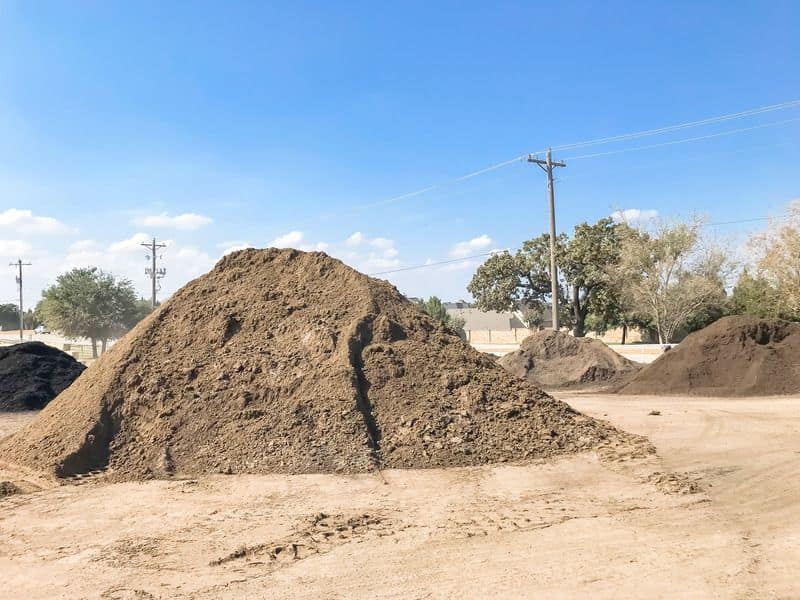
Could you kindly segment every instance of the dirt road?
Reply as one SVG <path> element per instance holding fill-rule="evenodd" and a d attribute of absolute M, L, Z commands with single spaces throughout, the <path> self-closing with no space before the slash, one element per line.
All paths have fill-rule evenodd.
<path fill-rule="evenodd" d="M 635 597 L 800 598 L 797 574 L 800 550 L 800 397 L 750 400 L 676 399 L 573 395 L 562 397 L 579 409 L 635 433 L 648 435 L 659 455 L 634 459 L 620 453 L 589 454 L 542 464 L 431 471 L 386 471 L 380 476 L 220 476 L 206 479 L 105 485 L 91 480 L 0 499 L 0 561 L 4 596 L 32 598 L 337 598 L 578 597 L 607 598 Z M 23 479 L 27 485 L 45 485 L 34 477 L 0 465 L 0 479 Z M 1 416 L 0 436 L 21 425 L 24 418 Z"/>

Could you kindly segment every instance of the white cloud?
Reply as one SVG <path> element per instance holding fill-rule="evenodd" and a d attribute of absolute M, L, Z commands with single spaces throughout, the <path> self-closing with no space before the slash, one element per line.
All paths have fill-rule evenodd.
<path fill-rule="evenodd" d="M 69 246 L 69 252 L 76 252 L 93 250 L 97 248 L 98 244 L 95 240 L 86 239 L 84 240 L 80 240 L 75 242 Z"/>
<path fill-rule="evenodd" d="M 617 210 L 610 215 L 613 220 L 619 223 L 638 224 L 646 223 L 646 222 L 658 217 L 659 213 L 656 209 L 644 209 L 630 208 L 632 209 Z"/>
<path fill-rule="evenodd" d="M 248 241 L 240 240 L 234 240 L 230 241 L 222 242 L 216 245 L 217 247 L 222 249 L 222 256 L 225 256 L 233 252 L 246 249 L 254 247 Z"/>
<path fill-rule="evenodd" d="M 357 231 L 345 240 L 342 248 L 333 247 L 332 254 L 363 273 L 373 273 L 398 268 L 403 264 L 399 257 L 399 253 L 394 240 L 381 237 L 370 238 Z"/>
<path fill-rule="evenodd" d="M 291 231 L 270 241 L 267 245 L 268 247 L 283 248 L 292 248 L 307 252 L 316 251 L 327 251 L 331 246 L 327 243 L 322 241 L 314 243 L 305 243 L 305 233 L 298 231 Z"/>
<path fill-rule="evenodd" d="M 225 249 L 234 246 L 245 245 L 245 244 L 249 245 L 251 243 L 246 240 L 228 240 L 226 241 L 219 242 L 214 245 L 218 248 Z"/>
<path fill-rule="evenodd" d="M 151 237 L 144 233 L 137 233 L 129 238 L 115 242 L 109 245 L 108 250 L 111 253 L 130 253 L 136 251 L 144 251 L 140 244 L 152 241 Z"/>
<path fill-rule="evenodd" d="M 296 248 L 303 243 L 304 236 L 303 232 L 297 231 L 291 231 L 274 239 L 267 244 L 268 247 L 283 248 L 289 248 L 287 247 Z"/>
<path fill-rule="evenodd" d="M 349 247 L 356 247 L 362 244 L 364 240 L 364 235 L 360 232 L 355 232 L 344 241 L 345 245 Z"/>
<path fill-rule="evenodd" d="M 400 260 L 396 258 L 392 258 L 372 254 L 364 258 L 360 258 L 356 264 L 352 266 L 363 272 L 368 274 L 397 268 L 401 266 L 402 264 Z"/>
<path fill-rule="evenodd" d="M 142 295 L 149 296 L 149 280 L 144 270 L 150 265 L 146 257 L 150 253 L 139 244 L 152 240 L 146 234 L 138 233 L 126 239 L 106 244 L 101 244 L 92 240 L 83 240 L 72 245 L 64 257 L 51 256 L 46 260 L 40 260 L 45 281 L 52 281 L 59 274 L 76 267 L 96 266 L 119 277 L 130 279 Z M 205 252 L 191 245 L 183 245 L 171 240 L 162 240 L 166 247 L 159 251 L 159 266 L 167 269 L 166 277 L 160 281 L 162 288 L 158 296 L 163 299 L 192 279 L 208 271 L 216 261 Z"/>
<path fill-rule="evenodd" d="M 214 221 L 209 217 L 193 213 L 184 213 L 179 215 L 171 216 L 166 213 L 162 213 L 158 215 L 149 215 L 137 217 L 132 221 L 137 225 L 145 227 L 174 229 L 188 231 L 196 230 Z"/>
<path fill-rule="evenodd" d="M 450 250 L 449 255 L 454 258 L 463 258 L 482 251 L 492 245 L 493 241 L 488 235 L 483 234 L 479 236 L 466 241 L 456 243 Z"/>
<path fill-rule="evenodd" d="M 388 250 L 394 247 L 394 241 L 386 238 L 377 237 L 370 240 L 369 244 L 374 247 L 384 251 Z"/>
<path fill-rule="evenodd" d="M 25 258 L 25 255 L 30 254 L 32 247 L 29 243 L 21 240 L 0 240 L 0 257 L 19 258 Z"/>
<path fill-rule="evenodd" d="M 0 228 L 6 228 L 12 230 L 18 234 L 61 234 L 74 232 L 74 228 L 71 228 L 54 218 L 34 215 L 31 210 L 24 210 L 11 208 L 4 211 L 0 212 Z"/>
<path fill-rule="evenodd" d="M 402 265 L 394 240 L 382 237 L 371 238 L 360 232 L 356 232 L 340 242 L 332 244 L 324 242 L 317 242 L 313 243 L 306 239 L 305 234 L 299 231 L 291 231 L 269 242 L 268 246 L 281 247 L 291 247 L 305 251 L 324 251 L 362 272 L 367 273 L 392 269 Z"/>
<path fill-rule="evenodd" d="M 451 271 L 462 271 L 468 269 L 474 270 L 480 263 L 479 261 L 471 260 L 465 260 L 453 263 L 449 263 L 445 265 L 441 266 L 440 271 L 448 272 Z"/>

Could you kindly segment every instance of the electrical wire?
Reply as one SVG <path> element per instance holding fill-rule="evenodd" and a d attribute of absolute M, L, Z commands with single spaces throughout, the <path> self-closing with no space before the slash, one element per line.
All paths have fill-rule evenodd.
<path fill-rule="evenodd" d="M 800 107 L 800 100 L 793 100 L 778 104 L 762 107 L 715 117 L 652 129 L 585 141 L 553 147 L 552 150 L 563 150 L 622 141 L 677 131 L 688 128 L 712 124 L 756 115 L 774 111 Z"/>
<path fill-rule="evenodd" d="M 389 270 L 371 273 L 368 275 L 373 276 L 384 275 L 432 267 L 461 262 L 477 258 L 492 256 L 506 252 L 514 252 L 519 250 L 519 248 L 511 248 L 503 250 L 497 250 L 465 257 L 445 260 L 410 266 Z M 747 223 L 760 221 L 793 219 L 800 216 L 798 213 L 788 213 L 782 215 L 750 218 L 737 220 L 708 223 L 702 223 L 698 225 L 701 227 L 707 227 Z"/>
<path fill-rule="evenodd" d="M 761 144 L 757 146 L 750 146 L 722 152 L 705 152 L 698 154 L 696 153 L 667 160 L 660 160 L 656 162 L 649 162 L 645 164 L 636 164 L 626 166 L 626 171 L 647 170 L 645 169 L 659 168 L 669 165 L 697 162 L 712 157 L 728 157 L 751 153 L 755 151 L 769 150 L 773 150 L 777 148 L 795 148 L 800 149 L 800 145 L 796 142 L 784 142 L 776 144 Z M 565 175 L 560 175 L 553 180 L 558 183 L 569 180 L 590 178 L 596 179 L 607 174 L 616 177 L 617 173 L 603 171 L 599 173 L 585 173 Z"/>
<path fill-rule="evenodd" d="M 405 267 L 384 271 L 372 273 L 368 274 L 371 276 L 383 275 L 405 271 L 414 270 L 418 269 L 449 264 L 462 262 L 472 259 L 489 256 L 516 249 L 510 249 L 508 250 L 492 251 L 480 254 L 453 259 L 444 260 L 436 262 L 431 262 L 420 265 Z"/>
<path fill-rule="evenodd" d="M 351 209 L 358 209 L 371 208 L 391 204 L 407 198 L 417 196 L 439 188 L 472 178 L 482 174 L 502 168 L 516 162 L 522 161 L 527 155 L 521 155 L 511 159 L 507 160 L 455 178 L 445 180 L 422 189 L 406 193 L 401 195 L 371 203 L 356 205 Z"/>
<path fill-rule="evenodd" d="M 800 121 L 800 117 L 793 118 L 775 122 L 765 123 L 743 128 L 728 130 L 721 132 L 677 140 L 673 140 L 660 143 L 608 151 L 578 156 L 569 157 L 564 159 L 566 161 L 573 161 L 631 152 L 697 141 L 736 134 L 758 129 L 777 126 Z"/>
<path fill-rule="evenodd" d="M 800 99 L 713 117 L 652 129 L 644 130 L 613 136 L 593 139 L 556 146 L 552 150 L 565 150 L 636 139 L 702 126 L 783 110 L 800 107 Z M 524 160 L 529 154 L 524 154 L 460 176 L 442 181 L 423 188 L 379 201 L 354 206 L 349 210 L 357 210 L 385 206 L 484 174 Z M 738 133 L 755 129 L 783 124 L 800 119 L 798 118 L 714 134 L 629 149 L 624 149 L 569 158 L 564 160 L 580 160 L 623 152 L 628 152 L 694 141 Z M 545 153 L 547 148 L 530 153 L 535 155 Z"/>

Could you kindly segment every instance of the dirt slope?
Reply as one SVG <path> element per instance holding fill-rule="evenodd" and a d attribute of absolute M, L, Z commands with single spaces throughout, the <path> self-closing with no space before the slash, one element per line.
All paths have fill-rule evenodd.
<path fill-rule="evenodd" d="M 63 351 L 39 342 L 27 342 L 0 348 L 0 411 L 29 410 L 41 409 L 74 381 L 84 371 L 85 366 Z"/>
<path fill-rule="evenodd" d="M 619 389 L 618 393 L 631 394 L 727 396 L 750 396 L 800 393 L 800 324 L 774 319 L 762 319 L 746 316 L 729 316 L 721 319 L 701 330 L 691 334 L 676 347 L 662 355 L 640 372 L 629 382 Z"/>
<path fill-rule="evenodd" d="M 224 257 L 211 272 L 186 285 L 103 356 L 75 385 L 55 400 L 30 426 L 0 444 L 0 457 L 65 476 L 108 467 L 113 478 L 126 479 L 213 472 L 364 472 L 377 466 L 426 468 L 543 457 L 588 449 L 618 431 L 576 412 L 525 382 L 517 380 L 422 313 L 389 284 L 365 276 L 322 253 L 250 249 Z"/>
<path fill-rule="evenodd" d="M 636 372 L 639 368 L 638 364 L 623 357 L 599 340 L 588 338 L 577 338 L 566 333 L 549 330 L 535 332 L 523 340 L 519 350 L 508 354 L 499 359 L 499 364 L 515 375 L 542 387 L 554 389 L 587 385 L 607 384 L 620 381 Z"/>

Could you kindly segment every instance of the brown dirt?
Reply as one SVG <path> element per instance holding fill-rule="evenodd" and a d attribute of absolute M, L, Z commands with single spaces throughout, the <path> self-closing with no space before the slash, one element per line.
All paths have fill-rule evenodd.
<path fill-rule="evenodd" d="M 515 375 L 547 389 L 555 389 L 588 385 L 608 384 L 618 382 L 632 375 L 640 368 L 638 364 L 625 358 L 610 348 L 602 341 L 590 338 L 577 338 L 566 333 L 549 330 L 536 332 L 524 339 L 518 351 L 506 355 L 499 359 L 499 364 Z"/>
<path fill-rule="evenodd" d="M 562 397 L 581 410 L 651 439 L 659 451 L 640 458 L 599 458 L 595 451 L 521 465 L 492 465 L 457 469 L 391 470 L 359 475 L 206 475 L 195 478 L 109 484 L 90 480 L 78 485 L 46 485 L 35 492 L 0 499 L 0 564 L 3 598 L 33 600 L 60 598 L 278 599 L 475 598 L 485 589 L 497 598 L 710 598 L 730 600 L 798 597 L 797 566 L 800 562 L 800 522 L 797 518 L 798 443 L 800 396 L 726 399 L 686 397 L 658 397 L 659 418 L 646 416 L 653 397 L 587 394 L 583 391 Z M 30 413 L 0 413 L 0 437 L 30 419 Z M 0 479 L 27 485 L 0 463 Z"/>
<path fill-rule="evenodd" d="M 732 316 L 720 319 L 711 325 L 690 335 L 676 347 L 661 356 L 619 389 L 618 393 L 629 394 L 724 396 L 753 396 L 800 393 L 800 324 L 774 319 L 762 319 L 746 316 Z"/>
<path fill-rule="evenodd" d="M 390 284 L 370 278 L 323 254 L 273 249 L 240 251 L 223 258 L 211 272 L 186 285 L 95 363 L 76 384 L 50 404 L 32 424 L 0 444 L 0 457 L 65 478 L 106 468 L 114 479 L 160 478 L 177 474 L 365 472 L 378 467 L 426 468 L 541 458 L 584 450 L 623 435 L 609 426 L 582 415 L 524 381 L 517 380 L 418 310 Z"/>

